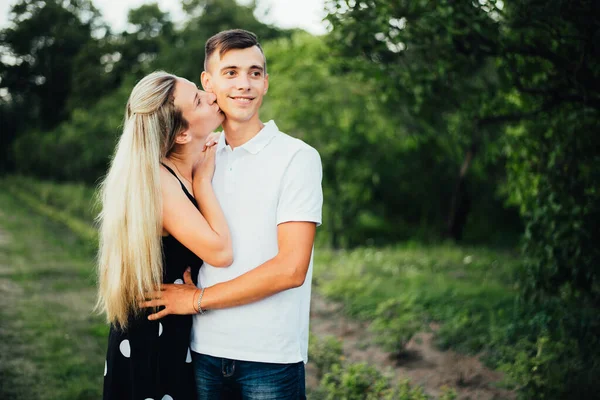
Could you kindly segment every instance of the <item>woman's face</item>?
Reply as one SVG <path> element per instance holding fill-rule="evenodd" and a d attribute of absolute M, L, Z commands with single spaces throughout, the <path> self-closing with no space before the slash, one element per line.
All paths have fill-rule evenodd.
<path fill-rule="evenodd" d="M 176 84 L 174 94 L 174 103 L 181 111 L 183 116 L 189 125 L 188 129 L 194 138 L 204 138 L 219 127 L 224 120 L 224 116 L 216 102 L 216 95 L 198 89 L 195 84 L 183 78 L 178 78 Z"/>

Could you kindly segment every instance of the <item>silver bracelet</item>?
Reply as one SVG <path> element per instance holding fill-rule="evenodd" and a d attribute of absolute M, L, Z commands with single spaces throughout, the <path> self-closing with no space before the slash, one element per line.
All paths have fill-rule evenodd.
<path fill-rule="evenodd" d="M 202 314 L 206 313 L 206 310 L 203 310 L 201 307 L 201 302 L 205 289 L 206 288 L 202 288 L 197 303 L 198 314 L 202 315 Z"/>

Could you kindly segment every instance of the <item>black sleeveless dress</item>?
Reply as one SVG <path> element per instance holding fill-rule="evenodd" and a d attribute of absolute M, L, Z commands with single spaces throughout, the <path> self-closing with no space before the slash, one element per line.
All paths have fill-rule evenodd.
<path fill-rule="evenodd" d="M 128 326 L 125 332 L 111 324 L 108 341 L 108 348 L 104 371 L 103 400 L 184 400 L 197 399 L 189 346 L 192 323 L 192 315 L 170 315 L 157 321 L 149 321 L 146 317 L 154 311 L 149 310 L 136 317 L 130 317 Z M 202 260 L 171 236 L 162 237 L 164 257 L 163 270 L 163 283 L 183 283 L 183 274 L 189 265 L 192 269 L 192 278 L 196 281 Z M 183 190 L 191 202 L 197 207 L 197 203 L 174 172 L 164 165 L 179 181 Z"/>

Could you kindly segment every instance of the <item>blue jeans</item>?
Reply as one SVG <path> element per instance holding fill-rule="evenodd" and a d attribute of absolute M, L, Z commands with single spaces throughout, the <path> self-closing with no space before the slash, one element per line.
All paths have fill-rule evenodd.
<path fill-rule="evenodd" d="M 293 400 L 306 399 L 305 392 L 305 371 L 303 362 L 291 364 L 281 364 L 232 360 L 192 352 L 192 356 L 195 374 L 197 393 L 197 400 L 227 400 L 231 399 L 250 400 Z"/>

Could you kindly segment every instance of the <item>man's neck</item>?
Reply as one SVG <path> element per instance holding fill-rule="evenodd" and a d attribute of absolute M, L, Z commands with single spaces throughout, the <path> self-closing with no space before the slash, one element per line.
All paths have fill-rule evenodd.
<path fill-rule="evenodd" d="M 232 149 L 244 144 L 250 140 L 260 132 L 264 126 L 264 125 L 257 116 L 249 121 L 241 122 L 225 119 L 222 125 L 227 143 Z"/>

